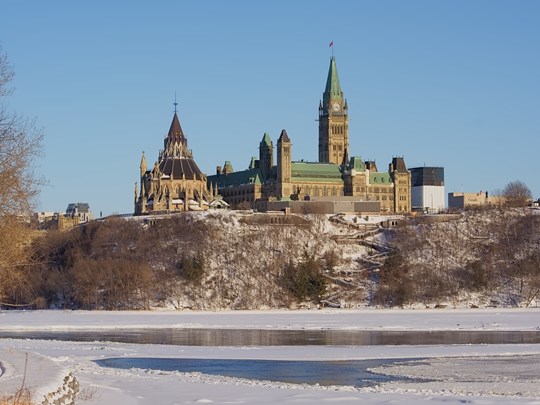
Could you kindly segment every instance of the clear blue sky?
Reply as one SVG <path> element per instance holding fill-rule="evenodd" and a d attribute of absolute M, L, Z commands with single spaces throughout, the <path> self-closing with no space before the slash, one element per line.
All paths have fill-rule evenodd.
<path fill-rule="evenodd" d="M 340 81 L 349 105 L 351 154 L 377 161 L 379 169 L 386 169 L 393 156 L 404 156 L 407 166 L 444 166 L 447 191 L 494 191 L 514 180 L 522 180 L 540 198 L 539 154 L 540 135 L 540 1 L 431 1 L 231 1 L 53 1 L 1 1 L 0 42 L 15 70 L 15 93 L 7 100 L 11 109 L 37 120 L 45 133 L 44 154 L 37 169 L 50 181 L 41 193 L 39 210 L 63 211 L 70 202 L 89 202 L 94 214 L 133 213 L 134 182 L 138 181 L 140 156 L 144 150 L 150 166 L 156 160 L 173 116 L 175 91 L 177 95 L 180 120 L 198 166 L 210 175 L 228 159 L 236 170 L 246 168 L 265 132 L 275 141 L 284 127 L 293 141 L 293 159 L 317 160 L 318 131 L 316 119 L 331 56 L 328 44 L 333 40 Z"/>

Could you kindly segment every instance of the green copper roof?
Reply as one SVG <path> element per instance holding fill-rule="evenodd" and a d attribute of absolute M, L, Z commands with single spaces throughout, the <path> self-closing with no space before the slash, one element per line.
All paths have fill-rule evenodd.
<path fill-rule="evenodd" d="M 231 173 L 227 175 L 214 175 L 206 177 L 209 184 L 217 184 L 219 188 L 222 188 L 232 186 L 237 186 L 249 184 L 261 184 L 261 180 L 260 175 L 258 169 L 246 169 L 248 170 L 239 171 Z"/>
<path fill-rule="evenodd" d="M 257 159 L 256 157 L 252 157 L 248 168 L 251 169 L 253 169 L 257 167 Z"/>
<path fill-rule="evenodd" d="M 263 140 L 262 138 L 261 145 L 265 145 L 272 146 L 272 142 L 270 137 L 268 133 L 264 133 Z"/>
<path fill-rule="evenodd" d="M 370 184 L 374 185 L 375 184 L 392 184 L 392 181 L 389 173 L 385 172 L 370 172 Z"/>
<path fill-rule="evenodd" d="M 357 156 L 352 156 L 349 163 L 350 170 L 354 169 L 358 172 L 365 171 L 365 164 L 361 157 Z"/>
<path fill-rule="evenodd" d="M 340 85 L 336 64 L 335 57 L 331 57 L 330 65 L 326 85 L 324 97 L 326 98 L 333 99 L 342 99 L 342 91 Z"/>
<path fill-rule="evenodd" d="M 335 164 L 327 163 L 299 162 L 291 162 L 291 176 L 293 181 L 309 181 L 332 182 L 342 182 L 342 174 L 340 170 L 340 166 Z"/>

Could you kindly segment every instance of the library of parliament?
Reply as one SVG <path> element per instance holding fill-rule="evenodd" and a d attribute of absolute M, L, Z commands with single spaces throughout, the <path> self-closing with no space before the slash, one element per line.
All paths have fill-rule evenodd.
<path fill-rule="evenodd" d="M 375 161 L 365 161 L 359 156 L 349 155 L 348 104 L 340 85 L 335 58 L 331 57 L 325 89 L 318 108 L 319 127 L 318 142 L 318 162 L 293 161 L 291 137 L 283 129 L 276 142 L 276 159 L 274 165 L 274 145 L 269 135 L 265 133 L 259 145 L 259 156 L 252 158 L 247 169 L 235 172 L 229 160 L 222 166 L 217 166 L 215 174 L 207 176 L 198 168 L 189 149 L 176 112 L 164 142 L 164 150 L 160 151 L 158 159 L 152 169 L 148 170 L 144 153 L 140 164 L 140 190 L 136 185 L 135 194 L 135 214 L 208 209 L 213 207 L 250 208 L 258 209 L 297 203 L 309 204 L 319 201 L 347 201 L 375 205 L 380 213 L 406 213 L 411 211 L 411 173 L 406 167 L 403 157 L 393 157 L 386 170 L 379 171 Z"/>

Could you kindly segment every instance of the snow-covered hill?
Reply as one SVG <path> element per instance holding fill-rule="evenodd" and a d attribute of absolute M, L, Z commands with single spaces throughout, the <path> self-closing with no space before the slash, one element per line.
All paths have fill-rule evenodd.
<path fill-rule="evenodd" d="M 324 306 L 347 308 L 371 306 L 534 306 L 540 293 L 540 216 L 533 211 L 516 209 L 468 212 L 454 215 L 424 216 L 415 218 L 347 215 L 285 215 L 281 213 L 254 213 L 250 211 L 223 211 L 191 212 L 183 214 L 110 219 L 93 223 L 64 233 L 50 233 L 37 244 L 36 265 L 31 276 L 37 284 L 32 291 L 50 306 L 93 309 L 130 309 L 158 307 L 205 310 L 289 308 Z"/>

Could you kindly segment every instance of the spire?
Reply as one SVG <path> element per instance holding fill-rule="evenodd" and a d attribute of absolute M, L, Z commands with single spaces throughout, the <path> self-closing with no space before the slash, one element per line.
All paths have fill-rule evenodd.
<path fill-rule="evenodd" d="M 340 86 L 336 64 L 335 58 L 331 57 L 329 70 L 326 85 L 325 91 L 323 97 L 324 103 L 326 106 L 328 102 L 333 99 L 337 99 L 341 100 L 343 98 L 343 94 Z"/>
<path fill-rule="evenodd" d="M 178 117 L 177 112 L 175 111 L 171 125 L 168 134 L 167 139 L 173 143 L 180 143 L 187 144 L 186 139 L 183 133 Z"/>
<path fill-rule="evenodd" d="M 272 146 L 272 142 L 270 137 L 268 133 L 265 132 L 262 140 L 260 144 L 260 146 L 266 145 L 267 146 Z"/>
<path fill-rule="evenodd" d="M 348 150 L 346 146 L 344 152 L 343 156 L 342 165 L 342 169 L 343 171 L 347 169 L 348 169 L 349 159 L 348 154 Z"/>
<path fill-rule="evenodd" d="M 278 140 L 278 143 L 286 142 L 290 142 L 290 138 L 289 138 L 287 133 L 285 129 L 284 128 L 281 132 L 280 136 Z"/>
<path fill-rule="evenodd" d="M 144 152 L 143 150 L 140 165 L 140 173 L 142 177 L 146 172 L 147 170 L 147 163 L 145 157 Z"/>

